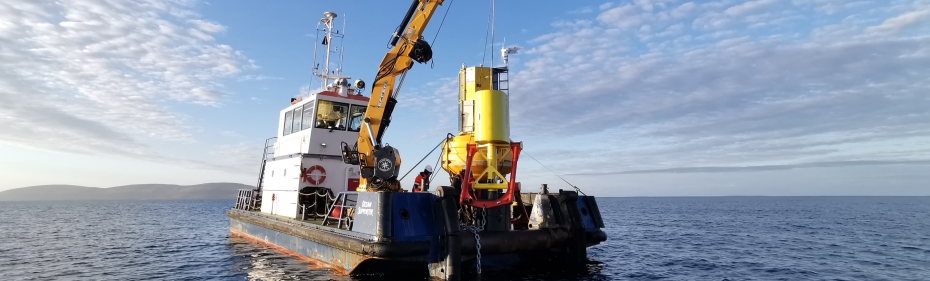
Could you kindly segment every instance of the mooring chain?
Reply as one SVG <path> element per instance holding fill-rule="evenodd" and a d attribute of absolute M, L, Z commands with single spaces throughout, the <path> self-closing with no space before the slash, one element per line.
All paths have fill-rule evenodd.
<path fill-rule="evenodd" d="M 477 272 L 480 277 L 480 275 L 482 270 L 481 261 L 481 255 L 480 251 L 481 247 L 480 242 L 480 236 L 476 233 L 475 232 L 476 237 L 477 263 Z M 486 226 L 486 207 L 482 208 L 482 214 L 481 221 L 480 230 L 484 230 Z"/>
<path fill-rule="evenodd" d="M 475 235 L 476 245 L 476 262 L 477 273 L 480 275 L 482 271 L 481 260 L 481 250 L 480 237 L 479 232 L 484 230 L 486 225 L 486 207 L 482 209 L 482 217 L 476 222 L 481 222 L 476 225 L 470 225 L 460 224 L 461 227 L 466 230 L 471 232 Z"/>

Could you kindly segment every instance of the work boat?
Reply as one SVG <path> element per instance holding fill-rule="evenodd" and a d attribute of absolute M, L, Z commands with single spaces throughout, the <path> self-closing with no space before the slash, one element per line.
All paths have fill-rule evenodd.
<path fill-rule="evenodd" d="M 515 178 L 521 143 L 509 141 L 509 110 L 506 80 L 507 67 L 463 67 L 460 71 L 460 135 L 447 137 L 443 146 L 442 167 L 449 175 L 453 186 L 440 186 L 431 191 L 426 177 L 420 181 L 417 193 L 400 186 L 396 170 L 400 164 L 399 151 L 381 143 L 400 86 L 391 86 L 396 75 L 405 75 L 413 63 L 397 63 L 409 59 L 423 63 L 431 59 L 431 51 L 420 35 L 436 6 L 443 2 L 415 0 L 399 29 L 408 31 L 394 34 L 394 48 L 383 61 L 370 98 L 361 94 L 366 84 L 360 80 L 350 83 L 351 78 L 341 74 L 341 49 L 334 48 L 334 41 L 345 36 L 333 29 L 336 13 L 326 12 L 317 31 L 323 34 L 323 66 L 314 66 L 314 74 L 321 79 L 320 88 L 293 99 L 279 114 L 276 137 L 266 141 L 256 189 L 240 190 L 234 208 L 228 211 L 231 234 L 274 246 L 290 254 L 315 260 L 347 275 L 420 275 L 442 280 L 456 280 L 490 269 L 511 268 L 516 265 L 553 263 L 560 268 L 582 265 L 586 262 L 586 248 L 607 240 L 595 198 L 575 190 L 549 192 L 544 184 L 539 193 L 521 193 Z M 335 67 L 330 66 L 330 54 L 337 54 L 340 61 Z M 516 49 L 503 49 L 504 61 L 508 52 Z"/>

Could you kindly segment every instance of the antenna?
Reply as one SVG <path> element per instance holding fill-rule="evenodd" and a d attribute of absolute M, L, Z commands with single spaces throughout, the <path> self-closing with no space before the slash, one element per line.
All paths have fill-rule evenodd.
<path fill-rule="evenodd" d="M 342 75 L 343 63 L 344 56 L 345 52 L 344 47 L 344 42 L 346 26 L 346 19 L 344 14 L 343 17 L 343 26 L 340 43 L 340 55 L 339 66 L 337 75 Z"/>
<path fill-rule="evenodd" d="M 326 45 L 322 48 L 314 44 L 314 58 L 313 75 L 317 77 L 321 80 L 320 90 L 337 92 L 341 96 L 345 97 L 351 89 L 348 81 L 351 77 L 341 75 L 343 71 L 344 51 L 344 40 L 345 36 L 344 31 L 347 21 L 343 17 L 343 30 L 341 31 L 334 28 L 335 24 L 335 19 L 339 16 L 333 12 L 325 12 L 323 17 L 317 24 L 317 38 L 318 40 L 322 31 L 323 37 L 319 44 Z M 323 57 L 323 67 L 320 67 L 320 63 L 317 61 L 318 55 L 318 49 L 323 49 L 326 53 Z M 338 64 L 333 66 L 331 59 L 336 61 L 337 57 L 332 57 L 334 52 L 338 52 Z M 335 44 L 334 39 L 340 39 L 340 46 L 332 46 Z"/>
<path fill-rule="evenodd" d="M 317 52 L 318 52 L 317 48 L 317 44 L 314 44 L 314 49 L 313 54 L 314 54 L 313 58 L 312 67 L 312 73 L 315 77 L 316 76 L 318 75 L 318 71 L 317 56 Z M 318 39 L 319 37 L 319 27 L 321 22 L 317 22 L 316 30 L 316 34 L 315 38 Z M 311 85 L 312 83 L 312 78 L 311 80 Z"/>
<path fill-rule="evenodd" d="M 506 45 L 506 39 L 503 40 L 501 52 L 502 58 L 502 59 L 505 65 L 505 68 L 509 68 L 509 54 L 514 54 L 519 53 L 517 52 L 523 48 L 518 46 L 507 48 Z"/>

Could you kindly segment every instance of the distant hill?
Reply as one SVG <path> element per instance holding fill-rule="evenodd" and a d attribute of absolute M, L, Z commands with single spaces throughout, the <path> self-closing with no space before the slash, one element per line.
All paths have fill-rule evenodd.
<path fill-rule="evenodd" d="M 8 190 L 0 192 L 0 201 L 46 201 L 69 200 L 168 200 L 191 199 L 235 199 L 238 189 L 253 189 L 253 186 L 235 183 L 206 183 L 188 186 L 161 184 L 144 184 L 120 186 L 108 188 L 102 188 L 67 185 L 47 185 L 26 187 Z"/>

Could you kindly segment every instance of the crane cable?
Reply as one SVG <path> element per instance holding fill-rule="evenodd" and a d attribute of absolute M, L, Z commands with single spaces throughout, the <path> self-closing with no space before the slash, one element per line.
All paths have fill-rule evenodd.
<path fill-rule="evenodd" d="M 431 47 L 434 46 L 436 39 L 437 39 L 443 25 L 444 21 L 446 18 L 448 14 L 449 10 L 451 10 L 452 2 L 453 4 L 454 0 L 450 0 L 449 5 L 443 17 L 435 35 L 434 34 L 434 38 L 430 44 Z M 433 59 L 430 60 L 430 65 L 431 69 L 434 69 L 434 66 L 435 60 Z"/>
<path fill-rule="evenodd" d="M 492 27 L 492 18 L 493 12 L 494 0 L 490 0 L 490 4 L 487 23 L 486 34 L 482 59 L 482 64 L 484 63 L 486 56 L 488 48 L 487 42 L 488 40 L 488 36 Z M 493 38 L 492 40 L 492 46 L 490 47 L 493 51 Z M 493 60 L 493 56 L 492 54 L 492 58 Z"/>
<path fill-rule="evenodd" d="M 439 26 L 433 40 L 430 44 L 432 47 L 437 39 L 443 25 L 444 21 L 446 18 L 454 0 L 449 1 L 449 5 Z"/>
<path fill-rule="evenodd" d="M 530 155 L 525 151 L 525 150 L 520 153 L 525 154 L 542 166 L 551 172 L 566 183 L 567 184 L 571 186 L 579 193 L 585 196 L 588 196 L 580 190 L 577 186 L 573 185 L 559 175 L 555 173 L 555 172 L 544 165 L 539 161 L 537 159 Z"/>

